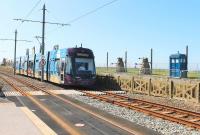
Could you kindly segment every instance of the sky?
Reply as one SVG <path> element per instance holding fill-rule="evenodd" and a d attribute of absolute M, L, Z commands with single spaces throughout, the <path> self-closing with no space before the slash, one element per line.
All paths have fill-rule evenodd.
<path fill-rule="evenodd" d="M 0 39 L 5 38 L 14 38 L 14 32 L 16 28 L 18 31 L 18 39 L 29 40 L 34 41 L 30 43 L 22 42 L 17 42 L 17 56 L 21 56 L 25 55 L 26 49 L 35 46 L 38 53 L 39 49 L 39 44 L 35 37 L 36 36 L 41 36 L 42 32 L 42 25 L 39 23 L 24 22 L 24 23 L 12 20 L 18 18 L 29 19 L 41 21 L 42 19 L 42 9 L 44 2 L 47 9 L 46 16 L 46 20 L 50 22 L 71 23 L 70 26 L 61 27 L 56 25 L 46 25 L 45 38 L 45 51 L 52 50 L 53 46 L 57 44 L 62 48 L 75 47 L 76 45 L 80 46 L 82 42 L 83 46 L 84 47 L 92 49 L 95 55 L 96 66 L 106 66 L 106 52 L 109 52 L 109 64 L 117 62 L 117 57 L 124 57 L 125 51 L 128 51 L 128 66 L 134 66 L 134 63 L 139 62 L 138 57 L 150 57 L 150 48 L 154 49 L 154 55 L 153 59 L 154 63 L 154 67 L 161 68 L 168 68 L 169 56 L 180 51 L 180 53 L 185 53 L 185 46 L 189 45 L 189 67 L 193 69 L 198 68 L 200 61 L 199 57 L 200 43 L 200 0 L 118 0 L 107 6 L 72 23 L 70 21 L 107 3 L 113 1 L 111 0 L 41 0 L 31 13 L 30 12 L 39 0 L 2 0 L 0 3 L 0 14 L 1 18 L 0 29 Z M 4 57 L 9 58 L 13 58 L 14 46 L 14 41 L 0 41 L 0 62 Z"/>

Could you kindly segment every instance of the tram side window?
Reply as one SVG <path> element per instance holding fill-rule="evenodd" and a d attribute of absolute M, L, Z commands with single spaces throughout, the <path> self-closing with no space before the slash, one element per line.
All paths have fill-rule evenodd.
<path fill-rule="evenodd" d="M 71 59 L 70 58 L 66 58 L 66 74 L 71 74 L 72 72 L 72 68 Z"/>
<path fill-rule="evenodd" d="M 33 62 L 30 61 L 29 64 L 29 68 L 31 68 L 32 70 L 33 66 Z"/>
<path fill-rule="evenodd" d="M 37 71 L 39 68 L 39 64 L 37 63 L 40 61 L 36 59 L 35 62 L 35 70 Z"/>
<path fill-rule="evenodd" d="M 51 75 L 55 74 L 54 73 L 54 67 L 55 61 L 52 60 L 50 63 L 50 67 Z"/>
<path fill-rule="evenodd" d="M 23 61 L 22 66 L 24 69 L 24 64 L 25 64 Z"/>
<path fill-rule="evenodd" d="M 48 68 L 49 66 L 49 72 L 52 76 L 53 72 L 52 69 L 53 71 L 52 66 L 53 63 L 51 59 L 48 64 L 49 64 Z"/>
<path fill-rule="evenodd" d="M 62 60 L 61 67 L 61 71 L 64 71 L 64 62 Z"/>
<path fill-rule="evenodd" d="M 58 75 L 60 75 L 60 59 L 57 59 L 56 62 L 56 70 Z"/>

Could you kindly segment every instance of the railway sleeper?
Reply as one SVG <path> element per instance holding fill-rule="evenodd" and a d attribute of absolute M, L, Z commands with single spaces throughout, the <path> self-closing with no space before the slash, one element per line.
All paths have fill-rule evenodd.
<path fill-rule="evenodd" d="M 152 105 L 144 105 L 140 107 L 147 108 L 152 108 Z"/>
<path fill-rule="evenodd" d="M 200 121 L 200 118 L 197 118 L 189 120 L 191 122 L 196 122 Z"/>
<path fill-rule="evenodd" d="M 164 109 L 162 108 L 152 108 L 149 110 L 154 111 L 160 111 Z"/>
<path fill-rule="evenodd" d="M 120 99 L 117 99 L 118 102 L 126 102 L 131 103 L 127 101 L 129 100 Z"/>
<path fill-rule="evenodd" d="M 164 111 L 160 113 L 164 114 L 171 114 L 176 112 L 174 111 Z"/>
<path fill-rule="evenodd" d="M 131 103 L 131 106 L 137 106 L 141 105 L 141 103 Z"/>
<path fill-rule="evenodd" d="M 185 118 L 189 116 L 190 115 L 184 114 L 178 114 L 180 115 L 176 115 L 173 117 L 180 118 Z"/>

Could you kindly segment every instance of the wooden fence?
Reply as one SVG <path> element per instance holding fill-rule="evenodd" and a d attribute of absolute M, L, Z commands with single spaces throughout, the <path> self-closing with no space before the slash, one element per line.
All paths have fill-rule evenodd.
<path fill-rule="evenodd" d="M 118 76 L 119 77 L 107 76 L 98 76 L 97 79 L 98 84 L 106 89 L 117 89 L 117 90 L 121 89 L 131 93 L 138 93 L 147 95 L 151 96 L 164 97 L 170 98 L 183 100 L 191 102 L 200 103 L 200 81 L 181 80 L 167 79 L 161 79 L 151 78 L 139 77 L 125 78 Z"/>

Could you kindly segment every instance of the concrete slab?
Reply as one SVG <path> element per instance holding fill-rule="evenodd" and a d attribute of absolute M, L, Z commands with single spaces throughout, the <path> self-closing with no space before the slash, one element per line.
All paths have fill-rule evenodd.
<path fill-rule="evenodd" d="M 3 135 L 42 135 L 42 133 L 40 131 L 34 124 L 26 115 L 19 107 L 16 107 L 14 103 L 7 102 L 9 103 L 0 103 L 0 133 Z"/>

